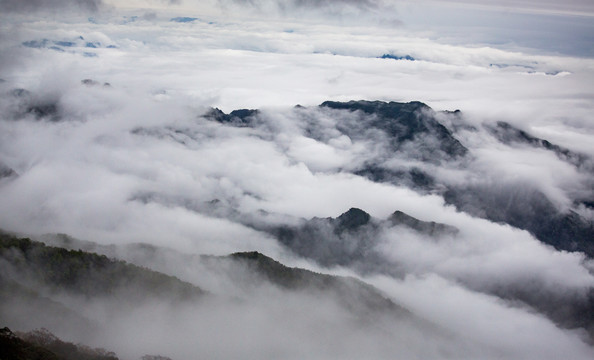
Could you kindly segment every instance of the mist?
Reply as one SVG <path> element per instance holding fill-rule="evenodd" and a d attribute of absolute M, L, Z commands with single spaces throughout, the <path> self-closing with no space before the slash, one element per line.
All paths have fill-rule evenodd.
<path fill-rule="evenodd" d="M 73 10 L 75 11 L 90 12 L 90 13 L 98 11 L 103 5 L 103 0 L 55 0 L 50 3 L 42 0 L 26 0 L 22 1 L 8 0 L 3 0 L 0 4 L 0 9 L 6 12 L 14 12 L 18 13 L 31 12 L 40 12 Z"/>
<path fill-rule="evenodd" d="M 188 301 L 118 292 L 88 296 L 15 271 L 16 250 L 2 254 L 3 287 L 25 289 L 0 308 L 0 324 L 23 332 L 44 327 L 66 340 L 114 350 L 121 359 L 137 359 L 148 353 L 176 358 L 363 358 L 448 359 L 452 358 L 591 359 L 594 324 L 584 313 L 591 313 L 594 288 L 592 231 L 594 191 L 593 71 L 590 6 L 576 0 L 566 10 L 549 3 L 493 4 L 483 7 L 460 2 L 407 4 L 387 1 L 225 1 L 197 2 L 187 1 L 60 1 L 50 7 L 37 1 L 0 3 L 0 229 L 62 248 L 98 253 L 171 276 L 208 294 L 198 300 Z M 305 269 L 315 279 L 293 288 L 229 254 L 255 251 L 291 268 Z M 503 26 L 502 8 L 516 21 L 526 27 Z M 435 15 L 455 11 L 458 26 Z M 477 32 L 475 13 L 488 20 Z M 320 287 L 318 281 L 338 282 L 336 286 Z M 561 41 L 547 41 L 552 31 Z"/>

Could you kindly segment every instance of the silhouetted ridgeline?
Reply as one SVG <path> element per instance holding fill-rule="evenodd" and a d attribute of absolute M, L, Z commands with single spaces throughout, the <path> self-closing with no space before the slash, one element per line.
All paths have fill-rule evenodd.
<path fill-rule="evenodd" d="M 121 261 L 110 259 L 105 256 L 86 252 L 46 246 L 45 244 L 33 241 L 27 238 L 16 238 L 9 235 L 0 234 L 0 255 L 4 261 L 2 265 L 2 278 L 7 278 L 32 287 L 39 285 L 48 286 L 52 289 L 90 297 L 118 297 L 137 300 L 149 298 L 161 298 L 179 301 L 195 299 L 206 294 L 203 290 L 173 277 Z"/>
<path fill-rule="evenodd" d="M 61 340 L 46 329 L 41 329 L 32 331 L 25 333 L 13 333 L 9 328 L 5 327 L 0 330 L 0 359 L 5 360 L 119 360 L 115 353 L 99 348 L 94 349 L 84 345 L 69 343 Z"/>
<path fill-rule="evenodd" d="M 337 300 L 343 305 L 352 310 L 358 309 L 367 312 L 379 312 L 388 311 L 413 316 L 409 312 L 381 294 L 378 290 L 363 282 L 353 278 L 335 276 L 318 273 L 303 269 L 288 267 L 258 252 L 243 252 L 230 255 L 231 259 L 242 262 L 252 271 L 259 274 L 272 283 L 284 288 L 294 290 L 316 291 L 328 295 L 335 295 Z"/>
<path fill-rule="evenodd" d="M 473 151 L 457 139 L 459 129 L 478 135 L 479 129 L 465 123 L 462 112 L 436 112 L 424 103 L 416 101 L 405 103 L 361 100 L 344 102 L 327 101 L 315 108 L 296 107 L 294 111 L 309 120 L 304 131 L 306 136 L 321 142 L 328 141 L 316 120 L 316 111 L 322 111 L 336 122 L 333 130 L 345 135 L 354 142 L 370 141 L 382 148 L 378 153 L 350 171 L 373 181 L 389 183 L 409 187 L 418 191 L 442 195 L 447 203 L 455 206 L 461 211 L 496 222 L 502 222 L 527 231 L 540 240 L 560 250 L 585 252 L 589 257 L 594 257 L 594 224 L 574 209 L 560 209 L 534 184 L 526 182 L 521 183 L 496 179 L 468 182 L 449 182 L 436 176 L 417 162 L 433 166 L 449 166 L 455 169 L 472 172 Z M 506 122 L 500 121 L 492 125 L 486 124 L 483 129 L 498 142 L 509 147 L 528 147 L 536 150 L 552 152 L 562 161 L 574 166 L 578 172 L 594 178 L 594 164 L 591 158 L 532 135 Z M 266 123 L 266 119 L 260 119 L 261 111 L 242 109 L 226 114 L 218 109 L 213 109 L 203 116 L 210 120 L 237 127 L 256 127 Z M 594 200 L 594 192 L 582 192 L 579 198 L 571 199 L 576 207 L 583 206 L 590 208 Z M 412 165 L 394 167 L 389 163 L 391 158 L 404 160 Z M 449 128 L 443 123 L 443 119 L 449 119 Z"/>
<path fill-rule="evenodd" d="M 387 220 L 374 219 L 366 212 L 357 208 L 352 208 L 335 218 L 314 218 L 302 221 L 296 225 L 284 225 L 259 228 L 273 235 L 284 245 L 298 255 L 312 259 L 324 266 L 353 266 L 358 270 L 364 272 L 382 272 L 394 275 L 402 275 L 396 263 L 391 266 L 385 266 L 386 262 L 385 256 L 376 250 L 383 229 L 398 226 L 408 229 L 423 235 L 427 235 L 437 239 L 443 236 L 455 236 L 459 230 L 449 225 L 433 222 L 422 221 L 399 211 L 394 212 Z"/>

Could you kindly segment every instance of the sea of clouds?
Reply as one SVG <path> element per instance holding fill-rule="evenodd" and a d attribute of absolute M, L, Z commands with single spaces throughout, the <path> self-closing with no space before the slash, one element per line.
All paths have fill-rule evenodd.
<path fill-rule="evenodd" d="M 456 1 L 462 15 L 478 11 L 490 20 L 482 29 L 465 17 L 458 28 L 444 21 L 421 26 L 422 10 L 439 19 L 432 2 L 416 5 L 379 1 L 214 1 L 201 3 L 186 1 L 61 1 L 51 5 L 38 1 L 0 1 L 0 163 L 16 174 L 0 179 L 0 229 L 26 234 L 64 233 L 101 244 L 147 243 L 186 254 L 226 255 L 233 252 L 257 250 L 287 264 L 326 273 L 360 277 L 415 314 L 457 335 L 450 345 L 440 334 L 425 339 L 417 327 L 408 334 L 402 324 L 359 325 L 331 301 L 273 290 L 247 296 L 244 303 L 228 302 L 178 309 L 155 303 L 129 313 L 106 316 L 101 303 L 88 307 L 86 316 L 103 321 L 107 330 L 91 341 L 132 358 L 153 351 L 185 358 L 201 353 L 212 358 L 260 357 L 287 358 L 393 358 L 395 353 L 404 358 L 590 358 L 593 351 L 580 330 L 565 330 L 531 309 L 494 295 L 495 289 L 532 287 L 546 295 L 581 296 L 594 286 L 593 265 L 583 254 L 555 251 L 524 231 L 471 216 L 447 205 L 440 194 L 418 192 L 402 186 L 376 183 L 348 171 L 366 161 L 383 157 L 381 137 L 357 141 L 335 131 L 337 117 L 315 107 L 326 100 L 422 101 L 437 111 L 462 109 L 464 125 L 480 130 L 454 133 L 474 154 L 471 164 L 428 165 L 407 157 L 386 158 L 394 167 L 416 165 L 449 184 L 489 184 L 493 186 L 526 186 L 544 193 L 560 209 L 569 209 L 576 194 L 593 194 L 591 176 L 544 150 L 499 143 L 481 126 L 501 120 L 576 152 L 594 156 L 594 64 L 591 39 L 584 35 L 571 47 L 543 46 L 548 30 L 522 28 L 509 37 L 498 21 L 501 9 L 471 9 Z M 398 209 L 424 221 L 435 221 L 458 227 L 459 235 L 438 240 L 404 229 L 384 229 L 376 245 L 389 264 L 397 264 L 406 275 L 396 278 L 383 271 L 362 275 L 354 267 L 325 267 L 292 254 L 271 236 L 239 222 L 228 212 L 214 215 L 205 210 L 214 199 L 236 212 L 270 222 L 295 224 L 300 218 L 335 217 L 355 206 L 382 220 Z M 214 275 L 180 257 L 154 263 L 140 257 L 134 261 L 223 294 L 242 297 Z M 539 24 L 538 20 L 575 24 L 561 39 L 588 32 L 589 4 L 572 1 L 571 14 L 527 0 L 520 12 Z M 238 129 L 202 118 L 213 106 L 227 112 L 240 108 L 261 109 L 259 126 Z M 31 106 L 54 105 L 52 116 L 43 116 L 26 110 Z M 305 130 L 313 120 L 320 134 L 313 138 Z M 593 219 L 592 210 L 580 208 L 582 216 Z M 442 117 L 444 125 L 454 128 L 449 117 Z M 386 54 L 415 60 L 381 58 Z"/>

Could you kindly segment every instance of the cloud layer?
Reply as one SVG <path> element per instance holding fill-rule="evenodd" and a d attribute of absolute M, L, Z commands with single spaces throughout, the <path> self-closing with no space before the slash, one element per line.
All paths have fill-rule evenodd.
<path fill-rule="evenodd" d="M 25 0 L 21 1 L 17 0 L 3 0 L 0 4 L 0 9 L 7 12 L 29 12 L 52 11 L 75 10 L 79 10 L 95 12 L 103 6 L 103 0 L 54 0 L 50 2 L 39 0 Z"/>
<path fill-rule="evenodd" d="M 38 2 L 2 2 L 5 11 L 0 17 L 0 166 L 0 229 L 33 234 L 63 233 L 102 244 L 117 244 L 117 256 L 162 271 L 233 299 L 226 302 L 179 309 L 154 303 L 130 313 L 105 316 L 109 330 L 94 340 L 136 358 L 140 349 L 186 359 L 198 352 L 213 357 L 327 358 L 332 357 L 391 358 L 395 352 L 405 358 L 556 358 L 569 354 L 586 359 L 592 354 L 582 330 L 567 330 L 523 291 L 529 289 L 545 298 L 580 303 L 594 286 L 591 261 L 582 254 L 556 251 L 525 231 L 481 218 L 480 208 L 457 208 L 447 204 L 444 187 L 481 190 L 498 204 L 507 199 L 525 210 L 524 205 L 541 198 L 553 211 L 593 220 L 591 162 L 578 165 L 547 147 L 498 138 L 499 121 L 586 158 L 593 158 L 594 60 L 511 45 L 499 34 L 495 40 L 439 37 L 408 25 L 364 22 L 381 13 L 383 2 L 257 1 L 241 1 L 257 10 L 247 17 L 209 3 L 202 8 L 162 2 L 136 9 L 103 8 L 101 2 L 75 2 L 82 10 L 101 10 L 89 14 L 67 13 L 43 19 L 26 12 Z M 240 290 L 225 274 L 242 274 L 242 270 L 214 271 L 191 257 L 199 254 L 220 255 L 256 249 L 285 263 L 325 273 L 353 275 L 375 285 L 397 303 L 457 336 L 452 346 L 437 332 L 426 338 L 422 327 L 413 331 L 406 322 L 359 324 L 331 298 L 320 302 L 310 294 L 290 294 L 262 284 L 260 295 Z M 295 226 L 313 218 L 335 217 L 352 207 L 362 208 L 380 223 L 398 209 L 423 221 L 436 221 L 457 228 L 459 232 L 435 239 L 402 226 L 378 228 L 372 248 L 383 260 L 362 270 L 353 263 L 319 263 L 295 255 L 262 226 Z M 436 151 L 430 136 L 394 148 L 387 134 L 372 126 L 376 115 L 318 107 L 323 101 L 363 100 L 424 101 L 438 112 L 432 114 L 470 153 L 452 160 Z M 247 123 L 223 124 L 204 116 L 216 107 L 227 113 L 239 108 L 260 109 Z M 129 243 L 147 243 L 160 247 L 158 260 L 126 250 Z M 89 305 L 71 304 L 91 317 L 101 319 L 107 308 L 100 302 Z M 374 166 L 396 176 L 390 181 L 374 181 L 362 171 Z M 413 177 L 428 174 L 436 185 L 418 188 Z M 320 9 L 316 18 L 298 18 L 311 8 Z M 281 17 L 258 18 L 269 7 Z M 363 14 L 360 21 L 346 20 L 352 14 Z M 190 345 L 201 338 L 199 349 Z M 406 19 L 406 12 L 392 17 Z M 326 237 L 335 239 L 331 228 Z"/>

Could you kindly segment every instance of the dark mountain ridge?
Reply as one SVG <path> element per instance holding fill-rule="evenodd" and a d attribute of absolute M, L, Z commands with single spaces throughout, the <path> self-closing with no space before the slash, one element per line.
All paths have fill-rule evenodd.
<path fill-rule="evenodd" d="M 397 263 L 384 257 L 376 248 L 382 228 L 402 227 L 439 241 L 440 237 L 444 236 L 456 238 L 459 230 L 451 225 L 420 220 L 400 211 L 396 211 L 386 220 L 373 219 L 365 211 L 353 208 L 335 218 L 314 218 L 303 222 L 297 226 L 286 226 L 268 229 L 284 245 L 300 256 L 312 259 L 325 266 L 348 266 L 364 273 L 381 273 L 399 277 L 405 274 Z M 594 340 L 594 288 L 589 288 L 582 292 L 558 294 L 542 284 L 495 284 L 487 286 L 468 283 L 470 289 L 497 296 L 516 303 L 521 303 L 547 316 L 561 327 L 570 329 L 583 328 L 589 333 L 589 337 Z"/>
<path fill-rule="evenodd" d="M 388 220 L 393 226 L 400 225 L 406 226 L 417 231 L 417 232 L 425 234 L 429 236 L 445 235 L 456 235 L 459 231 L 456 227 L 440 223 L 422 221 L 411 216 L 403 212 L 399 211 L 395 211 L 388 219 Z"/>
<path fill-rule="evenodd" d="M 497 222 L 507 224 L 527 231 L 544 243 L 554 246 L 558 250 L 583 252 L 590 257 L 594 257 L 594 224 L 573 210 L 560 211 L 545 194 L 524 184 L 510 184 L 506 186 L 492 187 L 479 185 L 463 187 L 450 187 L 444 194 L 444 199 L 446 203 L 454 205 L 461 211 Z"/>
<path fill-rule="evenodd" d="M 453 159 L 464 156 L 468 153 L 468 149 L 455 139 L 452 133 L 436 119 L 434 111 L 424 103 L 415 101 L 407 103 L 372 101 L 361 101 L 338 102 L 326 101 L 319 106 L 324 108 L 354 112 L 358 111 L 366 115 L 372 115 L 371 117 L 365 116 L 361 117 L 361 121 L 364 121 L 366 126 L 384 131 L 390 137 L 392 146 L 396 150 L 400 148 L 402 144 L 408 141 L 418 140 L 422 141 L 426 137 L 431 137 L 436 142 L 423 141 L 427 150 L 438 150 L 448 158 Z M 354 137 L 352 129 L 345 127 L 339 127 L 343 132 Z M 436 159 L 427 157 L 424 161 L 433 161 Z"/>
<path fill-rule="evenodd" d="M 371 273 L 388 271 L 392 275 L 402 275 L 396 263 L 389 270 L 385 265 L 387 261 L 381 253 L 376 250 L 381 233 L 384 229 L 396 226 L 402 226 L 420 234 L 428 235 L 437 239 L 443 236 L 453 236 L 459 231 L 454 227 L 449 225 L 419 220 L 402 212 L 397 211 L 385 220 L 375 219 L 363 210 L 356 208 L 352 208 L 335 218 L 314 218 L 307 220 L 303 220 L 297 225 L 270 226 L 266 225 L 253 225 L 256 229 L 270 233 L 284 245 L 296 254 L 316 261 L 323 266 L 351 266 L 364 273 Z"/>
<path fill-rule="evenodd" d="M 147 263 L 158 263 L 161 255 L 168 253 L 168 258 L 178 262 L 190 263 L 197 262 L 203 264 L 216 273 L 227 273 L 229 265 L 240 265 L 239 274 L 255 274 L 267 282 L 286 290 L 318 292 L 320 296 L 334 295 L 344 305 L 352 308 L 356 306 L 367 311 L 404 310 L 385 297 L 377 290 L 361 281 L 352 278 L 323 274 L 300 268 L 289 267 L 257 251 L 249 252 L 240 252 L 225 256 L 193 255 L 186 255 L 167 249 L 159 248 L 146 244 L 131 244 L 119 247 L 112 245 L 99 245 L 91 242 L 78 240 L 63 234 L 43 237 L 58 247 L 63 247 L 67 249 L 85 249 L 85 252 L 94 252 L 116 256 L 120 253 L 126 253 L 138 262 Z M 342 230 L 346 231 L 365 224 L 357 223 L 358 219 L 349 216 L 355 213 L 362 217 L 370 219 L 370 215 L 358 209 L 352 209 L 341 217 L 332 220 L 338 227 L 343 226 Z M 232 281 L 246 281 L 240 277 Z"/>
<path fill-rule="evenodd" d="M 1 277 L 3 281 L 10 280 L 31 288 L 40 288 L 49 287 L 50 293 L 63 291 L 86 297 L 119 297 L 139 301 L 148 296 L 180 301 L 197 299 L 207 294 L 203 290 L 170 276 L 96 254 L 49 246 L 26 238 L 18 238 L 5 234 L 0 234 L 0 255 L 3 260 Z"/>
<path fill-rule="evenodd" d="M 255 251 L 236 253 L 226 256 L 194 256 L 193 260 L 205 263 L 213 272 L 222 274 L 229 271 L 232 264 L 235 272 L 257 277 L 279 288 L 294 292 L 304 292 L 319 297 L 329 296 L 345 308 L 367 320 L 390 314 L 398 319 L 414 317 L 411 313 L 383 295 L 376 289 L 357 279 L 318 273 L 303 269 L 288 267 L 261 253 Z M 119 286 L 105 287 L 102 282 L 113 283 L 111 276 L 114 272 L 105 271 L 100 265 L 107 257 L 84 252 L 50 247 L 28 240 L 2 235 L 2 261 L 15 262 L 14 251 L 31 254 L 24 259 L 33 259 L 19 265 L 25 273 L 31 273 L 30 267 L 48 272 L 47 278 L 42 274 L 37 275 L 53 287 L 90 297 L 105 296 L 99 290 L 113 296 L 113 290 L 117 293 Z M 383 226 L 403 226 L 428 236 L 435 237 L 442 232 L 447 236 L 455 236 L 458 230 L 448 225 L 418 220 L 398 210 L 386 220 L 376 220 L 362 210 L 353 208 L 335 218 L 314 218 L 293 229 L 293 241 L 311 240 L 322 245 L 327 240 L 326 236 L 352 240 L 356 235 L 371 235 L 370 229 L 378 229 Z M 501 284 L 493 288 L 470 287 L 476 290 L 496 295 L 517 305 L 523 303 L 547 316 L 560 326 L 568 329 L 585 328 L 594 339 L 594 288 L 585 294 L 556 294 L 536 284 L 527 287 Z M 57 309 L 64 314 L 63 321 L 76 322 L 86 327 L 85 320 L 77 318 L 76 314 L 69 314 L 68 309 L 37 294 L 10 279 L 3 270 L 1 278 L 3 303 L 0 307 L 0 318 L 6 319 L 11 302 L 5 300 L 15 296 L 23 298 L 22 293 L 30 292 L 34 300 L 31 304 L 41 304 L 48 309 Z M 71 289 L 77 282 L 69 278 L 67 270 L 56 278 L 52 274 L 57 270 L 35 248 L 61 255 L 60 262 L 71 263 L 71 258 L 81 259 L 83 263 L 88 261 L 92 266 L 76 265 L 74 269 L 80 269 L 79 277 L 97 279 L 98 286 L 94 291 Z M 141 286 L 145 291 L 142 296 L 147 298 L 164 297 L 162 289 L 166 289 L 167 298 L 180 298 L 175 293 L 178 289 L 179 280 L 159 274 L 159 282 L 170 281 L 173 285 L 155 285 L 153 281 Z M 133 247 L 141 249 L 143 262 L 153 262 L 162 250 L 150 245 L 138 244 Z M 62 242 L 68 247 L 103 248 L 107 251 L 113 251 L 113 246 L 104 247 L 62 236 Z M 384 269 L 397 267 L 396 263 L 386 268 L 385 259 L 368 256 L 364 261 L 355 257 L 349 260 L 351 266 L 357 268 L 357 264 L 375 261 Z M 131 277 L 142 284 L 147 276 L 150 280 L 154 275 Z M 362 243 L 368 242 L 368 250 L 372 253 L 373 238 L 366 238 Z M 204 292 L 198 289 L 197 297 L 181 297 L 186 301 L 193 298 L 199 300 Z M 187 255 L 177 254 L 183 257 L 177 261 L 188 262 Z M 311 231 L 304 236 L 301 232 L 309 226 Z M 239 276 L 233 281 L 246 281 L 245 276 Z M 121 276 L 130 277 L 125 271 L 119 271 Z M 107 259 L 110 264 L 119 261 Z M 350 246 L 348 241 L 341 246 Z M 97 272 L 89 277 L 88 272 Z M 138 268 L 143 272 L 152 272 Z"/>
<path fill-rule="evenodd" d="M 467 131 L 472 135 L 482 130 L 467 124 L 461 111 L 446 111 L 437 113 L 424 103 L 415 101 L 406 103 L 375 101 L 350 101 L 346 102 L 326 101 L 316 108 L 296 107 L 293 111 L 305 121 L 304 135 L 321 142 L 329 141 L 317 118 L 320 110 L 336 122 L 332 130 L 348 136 L 353 142 L 371 142 L 376 147 L 374 155 L 346 170 L 375 182 L 388 183 L 411 188 L 419 192 L 442 195 L 447 204 L 454 205 L 458 210 L 496 222 L 507 224 L 529 232 L 541 241 L 560 250 L 582 252 L 594 258 L 594 228 L 592 221 L 579 214 L 578 207 L 590 208 L 594 200 L 594 191 L 586 188 L 572 199 L 575 208 L 561 209 L 538 188 L 528 183 L 506 182 L 493 178 L 466 183 L 455 182 L 451 183 L 446 179 L 441 179 L 429 170 L 439 165 L 457 171 L 473 172 L 472 164 L 474 154 L 456 138 L 457 131 Z M 559 159 L 573 165 L 581 173 L 594 175 L 592 160 L 587 156 L 534 136 L 506 122 L 500 121 L 493 125 L 483 125 L 484 129 L 499 142 L 508 146 L 524 146 L 555 153 Z M 259 110 L 241 109 L 227 114 L 213 108 L 204 118 L 237 127 L 256 127 L 272 120 L 261 118 Z M 318 247 L 307 247 L 313 242 L 304 242 L 298 253 L 305 255 L 314 253 L 313 249 L 322 251 L 326 255 L 313 255 L 316 261 L 328 257 L 327 251 Z M 274 234 L 290 247 L 297 248 L 292 243 L 291 229 L 283 229 Z M 365 249 L 355 243 L 352 248 L 356 253 Z"/>
<path fill-rule="evenodd" d="M 362 310 L 367 314 L 377 311 L 381 312 L 385 311 L 396 312 L 402 315 L 413 316 L 409 312 L 381 294 L 378 290 L 363 282 L 353 278 L 343 277 L 323 274 L 303 269 L 288 267 L 258 252 L 244 252 L 231 254 L 229 258 L 235 261 L 239 261 L 247 266 L 249 270 L 261 275 L 268 281 L 282 288 L 298 291 L 314 291 L 327 295 L 332 294 L 344 306 L 348 309 L 357 312 Z"/>
<path fill-rule="evenodd" d="M 119 307 L 126 298 L 135 307 L 146 301 L 200 302 L 207 293 L 202 289 L 171 276 L 90 252 L 50 246 L 25 238 L 17 238 L 7 234 L 0 234 L 0 263 L 2 267 L 0 275 L 0 322 L 12 324 L 23 323 L 11 315 L 12 309 L 22 309 L 16 315 L 36 318 L 35 326 L 59 327 L 64 326 L 82 330 L 96 326 L 51 298 L 54 294 L 65 293 L 76 296 L 82 296 L 88 300 L 117 298 Z M 414 315 L 385 296 L 377 289 L 355 278 L 329 275 L 298 268 L 288 267 L 259 252 L 245 252 L 222 256 L 193 256 L 194 260 L 199 261 L 220 277 L 232 270 L 238 275 L 234 281 L 244 281 L 255 277 L 286 292 L 302 293 L 320 299 L 329 299 L 356 316 L 361 321 L 370 321 L 378 317 L 392 316 L 394 320 L 403 319 L 419 322 L 423 327 L 437 328 L 421 319 L 416 319 Z M 70 247 L 82 246 L 91 249 L 94 243 L 79 241 L 70 237 L 60 236 L 64 243 Z M 145 255 L 144 262 L 151 262 L 151 256 L 158 256 L 159 249 L 148 245 L 138 244 Z M 187 255 L 178 254 L 180 261 L 188 262 Z M 59 316 L 51 316 L 46 312 L 62 314 Z M 47 321 L 48 325 L 38 324 L 43 320 Z M 102 249 L 101 245 L 95 245 L 96 249 Z M 105 246 L 105 251 L 114 248 Z M 219 295 L 211 294 L 210 299 Z"/>
<path fill-rule="evenodd" d="M 260 114 L 260 110 L 243 109 L 235 110 L 228 114 L 224 113 L 224 112 L 217 108 L 213 108 L 203 115 L 204 118 L 224 124 L 240 127 L 247 127 L 254 126 L 256 117 Z"/>
<path fill-rule="evenodd" d="M 78 345 L 60 340 L 60 339 L 46 329 L 41 329 L 32 331 L 25 333 L 13 333 L 9 328 L 5 327 L 0 330 L 0 359 L 5 360 L 119 360 L 115 353 L 99 348 L 95 349 L 82 345 Z"/>
<path fill-rule="evenodd" d="M 563 147 L 553 144 L 547 140 L 536 137 L 504 121 L 499 121 L 493 126 L 486 125 L 486 127 L 490 132 L 494 136 L 500 141 L 505 144 L 512 144 L 514 143 L 527 145 L 532 147 L 545 149 L 553 152 L 562 160 L 570 163 L 577 167 L 583 167 L 592 164 L 587 164 L 590 159 L 586 155 L 575 152 Z"/>

